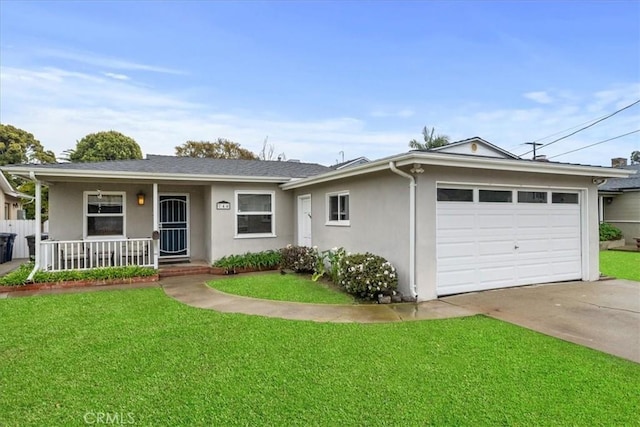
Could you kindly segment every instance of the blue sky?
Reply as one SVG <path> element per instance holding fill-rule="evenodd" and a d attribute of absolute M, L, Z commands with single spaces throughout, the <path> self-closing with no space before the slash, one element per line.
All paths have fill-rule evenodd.
<path fill-rule="evenodd" d="M 529 150 L 520 144 L 532 140 L 551 141 L 547 136 L 600 117 L 640 99 L 640 1 L 495 2 L 152 2 L 57 2 L 0 0 L 0 121 L 31 131 L 45 146 L 59 154 L 87 134 L 112 128 L 135 138 L 145 153 L 173 154 L 175 146 L 189 140 L 230 139 L 257 153 L 265 138 L 288 157 L 331 165 L 338 159 L 366 156 L 372 159 L 406 151 L 409 139 L 418 138 L 425 123 L 455 140 L 478 136 L 520 155 Z M 640 103 L 585 132 L 540 150 L 550 157 L 640 128 Z M 640 149 L 640 133 L 553 159 L 560 161 L 607 165 L 611 157 L 628 157 L 631 151 Z"/>

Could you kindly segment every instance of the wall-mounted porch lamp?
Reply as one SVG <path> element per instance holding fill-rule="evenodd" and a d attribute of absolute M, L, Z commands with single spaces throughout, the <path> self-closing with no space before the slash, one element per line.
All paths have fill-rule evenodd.
<path fill-rule="evenodd" d="M 139 206 L 143 206 L 145 203 L 145 195 L 141 190 L 137 195 L 137 203 Z"/>

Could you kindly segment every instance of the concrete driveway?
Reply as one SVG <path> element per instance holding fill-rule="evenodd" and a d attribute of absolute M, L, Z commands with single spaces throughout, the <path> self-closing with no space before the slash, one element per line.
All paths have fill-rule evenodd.
<path fill-rule="evenodd" d="M 472 310 L 549 335 L 608 353 L 640 363 L 640 282 L 621 280 L 609 280 L 596 282 L 570 282 L 487 291 L 443 297 L 442 301 L 467 309 Z"/>

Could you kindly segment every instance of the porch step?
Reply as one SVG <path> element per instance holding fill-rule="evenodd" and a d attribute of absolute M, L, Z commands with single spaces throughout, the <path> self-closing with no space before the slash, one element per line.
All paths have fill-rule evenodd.
<path fill-rule="evenodd" d="M 207 265 L 189 265 L 179 266 L 173 265 L 164 267 L 160 266 L 159 271 L 159 278 L 191 275 L 211 274 L 211 267 Z"/>

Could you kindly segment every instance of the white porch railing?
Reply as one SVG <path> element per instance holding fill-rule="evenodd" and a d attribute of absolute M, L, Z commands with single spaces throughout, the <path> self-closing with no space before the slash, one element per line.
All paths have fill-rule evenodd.
<path fill-rule="evenodd" d="M 40 244 L 40 269 L 45 271 L 86 270 L 94 268 L 127 266 L 131 265 L 149 267 L 157 267 L 154 251 L 154 241 L 150 238 L 133 238 L 131 239 L 84 240 L 59 241 L 53 240 L 42 240 Z"/>

